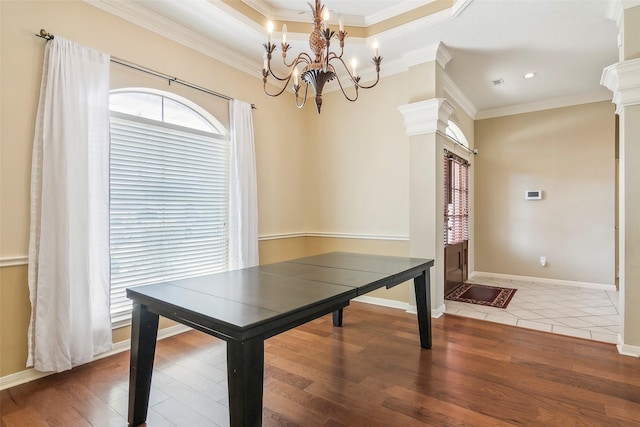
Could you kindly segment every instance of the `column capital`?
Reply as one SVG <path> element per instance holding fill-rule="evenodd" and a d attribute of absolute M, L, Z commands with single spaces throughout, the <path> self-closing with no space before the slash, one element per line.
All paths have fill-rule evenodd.
<path fill-rule="evenodd" d="M 434 98 L 432 99 L 399 106 L 398 109 L 404 116 L 406 129 L 408 136 L 413 136 L 431 133 L 439 133 L 444 135 L 450 118 L 456 108 L 444 98 Z"/>
<path fill-rule="evenodd" d="M 640 58 L 616 63 L 605 68 L 602 75 L 600 83 L 613 92 L 613 101 L 616 105 L 616 113 L 620 114 L 625 107 L 640 104 Z"/>

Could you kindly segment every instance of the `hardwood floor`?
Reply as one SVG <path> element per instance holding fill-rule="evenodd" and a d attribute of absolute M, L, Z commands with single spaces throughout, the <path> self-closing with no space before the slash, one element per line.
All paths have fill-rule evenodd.
<path fill-rule="evenodd" d="M 346 308 L 343 328 L 332 328 L 330 315 L 267 340 L 265 344 L 265 384 L 263 426 L 497 426 L 520 425 L 544 426 L 640 426 L 640 360 L 619 355 L 612 345 L 449 315 L 433 320 L 433 350 L 420 350 L 415 316 L 397 310 L 354 302 Z M 55 426 L 125 426 L 128 382 L 128 352 L 1 392 L 0 413 L 3 427 Z M 225 343 L 199 332 L 193 331 L 158 342 L 148 427 L 228 425 L 226 394 Z"/>

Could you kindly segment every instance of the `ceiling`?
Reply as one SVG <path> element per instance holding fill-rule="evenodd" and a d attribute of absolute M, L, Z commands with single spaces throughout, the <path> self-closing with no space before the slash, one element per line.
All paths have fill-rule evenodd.
<path fill-rule="evenodd" d="M 379 41 L 383 77 L 405 71 L 413 65 L 435 59 L 437 48 L 441 46 L 438 58 L 444 63 L 447 76 L 446 90 L 472 117 L 480 118 L 609 99 L 612 93 L 599 84 L 603 68 L 618 61 L 618 30 L 615 21 L 610 18 L 613 0 L 325 0 L 332 14 L 330 24 L 337 26 L 339 13 L 343 17 L 348 33 L 356 35 L 346 39 L 345 57 L 358 56 L 363 80 L 372 75 L 373 66 L 364 67 L 371 55 L 371 44 L 375 38 Z M 286 22 L 291 29 L 288 38 L 293 55 L 306 49 L 311 18 L 309 4 L 304 0 L 86 0 L 91 4 L 193 48 L 253 75 L 261 76 L 267 20 Z M 532 80 L 521 77 L 528 72 L 536 73 Z M 273 38 L 277 45 L 280 34 L 277 27 Z M 296 21 L 309 22 L 309 26 L 296 25 Z M 502 80 L 504 84 L 494 85 L 495 80 Z"/>

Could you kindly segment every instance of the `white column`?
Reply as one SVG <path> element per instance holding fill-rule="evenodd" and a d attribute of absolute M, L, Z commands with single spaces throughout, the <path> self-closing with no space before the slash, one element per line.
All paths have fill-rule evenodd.
<path fill-rule="evenodd" d="M 620 304 L 620 332 L 618 338 L 618 351 L 622 354 L 640 357 L 640 284 L 640 192 L 637 187 L 640 180 L 640 58 L 620 62 L 606 68 L 603 73 L 601 83 L 613 92 L 613 101 L 616 105 L 616 112 L 619 116 L 619 160 L 620 164 L 619 177 L 619 282 Z"/>
<path fill-rule="evenodd" d="M 444 196 L 443 164 L 445 131 L 449 120 L 455 109 L 445 98 L 434 98 L 429 100 L 411 103 L 399 107 L 399 111 L 404 115 L 406 130 L 409 137 L 410 151 L 410 256 L 436 260 L 434 266 L 431 270 L 431 311 L 433 317 L 440 317 L 444 312 L 444 246 L 443 242 Z M 415 296 L 411 287 L 410 306 L 415 312 Z"/>

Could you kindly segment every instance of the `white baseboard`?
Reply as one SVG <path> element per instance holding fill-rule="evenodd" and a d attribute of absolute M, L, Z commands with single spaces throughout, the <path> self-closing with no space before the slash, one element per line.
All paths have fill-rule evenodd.
<path fill-rule="evenodd" d="M 616 291 L 615 285 L 611 284 L 605 284 L 585 282 L 563 280 L 526 276 L 522 276 L 497 273 L 475 271 L 470 273 L 469 279 L 478 276 L 497 278 L 520 281 L 534 282 L 548 284 L 577 287 L 582 288 L 595 289 L 607 291 Z"/>
<path fill-rule="evenodd" d="M 19 385 L 48 376 L 55 372 L 41 372 L 31 368 L 19 372 L 2 377 L 0 377 L 0 390 L 2 390 Z M 126 340 L 114 344 L 111 350 L 95 356 L 94 361 L 108 357 L 129 350 L 131 344 L 130 340 Z M 191 330 L 191 328 L 181 324 L 180 324 L 158 330 L 158 340 L 160 340 Z"/>
<path fill-rule="evenodd" d="M 364 296 L 360 296 L 353 299 L 355 301 L 376 305 L 403 310 L 408 313 L 413 314 L 417 314 L 417 306 L 407 303 L 405 303 L 395 300 L 366 296 Z M 431 310 L 431 318 L 439 318 L 444 314 L 445 310 L 445 304 L 437 308 Z"/>
<path fill-rule="evenodd" d="M 386 299 L 382 298 L 363 295 L 355 298 L 354 297 L 353 301 L 361 302 L 370 304 L 404 310 L 405 311 L 410 312 L 410 305 L 396 300 Z"/>
<path fill-rule="evenodd" d="M 440 318 L 445 313 L 446 309 L 446 305 L 444 304 L 441 305 L 441 306 L 437 308 L 432 310 L 431 315 L 432 318 Z"/>
<path fill-rule="evenodd" d="M 640 346 L 635 346 L 624 344 L 622 337 L 619 333 L 617 339 L 617 347 L 619 354 L 633 357 L 640 358 Z"/>

